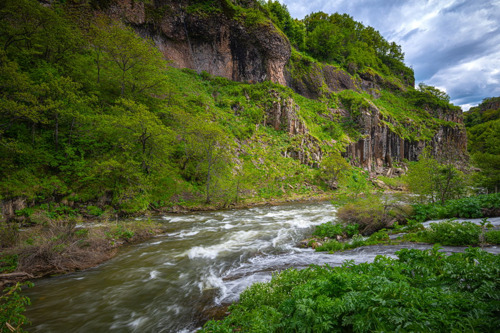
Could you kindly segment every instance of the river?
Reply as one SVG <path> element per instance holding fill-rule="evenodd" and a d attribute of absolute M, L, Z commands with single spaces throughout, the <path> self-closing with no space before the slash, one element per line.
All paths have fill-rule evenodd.
<path fill-rule="evenodd" d="M 312 250 L 297 247 L 298 242 L 310 234 L 314 226 L 334 219 L 335 209 L 329 202 L 317 203 L 304 203 L 236 210 L 158 216 L 153 218 L 167 225 L 167 234 L 140 244 L 123 248 L 115 258 L 95 268 L 63 276 L 38 280 L 34 288 L 29 289 L 25 292 L 33 301 L 26 314 L 33 325 L 27 329 L 31 332 L 191 332 L 197 329 L 205 311 L 215 306 L 236 301 L 243 290 L 254 282 L 269 281 L 273 273 L 290 267 L 303 268 L 311 264 L 338 266 L 346 260 L 353 260 L 357 263 L 371 261 L 379 254 L 391 255 L 405 245 L 365 247 L 336 254 L 317 253 Z M 462 251 L 462 248 L 444 248 L 448 252 Z M 429 248 L 424 245 L 406 245 L 415 248 Z"/>

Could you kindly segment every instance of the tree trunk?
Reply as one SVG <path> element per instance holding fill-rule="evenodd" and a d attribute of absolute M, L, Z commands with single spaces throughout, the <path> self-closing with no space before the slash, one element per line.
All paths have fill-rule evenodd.
<path fill-rule="evenodd" d="M 59 132 L 59 115 L 57 111 L 55 115 L 56 116 L 55 131 L 55 150 L 58 151 L 59 147 L 59 138 L 58 140 Z"/>

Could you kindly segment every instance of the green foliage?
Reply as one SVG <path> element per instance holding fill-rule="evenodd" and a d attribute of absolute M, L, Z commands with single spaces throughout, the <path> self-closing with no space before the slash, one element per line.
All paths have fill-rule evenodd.
<path fill-rule="evenodd" d="M 394 43 L 389 43 L 381 36 L 379 32 L 370 27 L 366 27 L 362 24 L 353 20 L 349 15 L 336 13 L 329 15 L 322 12 L 317 12 L 309 15 L 304 18 L 303 22 L 305 26 L 306 36 L 305 48 L 309 54 L 321 61 L 339 64 L 353 74 L 359 70 L 369 67 L 399 76 L 403 73 L 403 77 L 413 76 L 411 71 L 404 65 L 403 60 L 404 56 L 401 50 L 401 47 Z"/>
<path fill-rule="evenodd" d="M 8 273 L 12 272 L 17 268 L 18 264 L 18 255 L 16 254 L 8 255 L 10 254 L 1 254 L 0 257 L 0 273 Z"/>
<path fill-rule="evenodd" d="M 119 239 L 127 241 L 131 239 L 134 235 L 134 231 L 131 230 L 121 224 L 120 224 L 115 227 L 109 232 L 107 233 L 107 237 L 111 239 Z"/>
<path fill-rule="evenodd" d="M 341 205 L 356 199 L 360 198 L 364 195 L 369 195 L 373 190 L 372 183 L 368 179 L 368 174 L 364 170 L 356 168 L 351 168 L 351 174 L 346 176 L 341 183 L 345 188 L 345 191 L 337 194 L 335 200 L 337 204 Z"/>
<path fill-rule="evenodd" d="M 362 236 L 358 234 L 353 235 L 351 241 L 340 242 L 336 240 L 329 240 L 320 246 L 316 247 L 316 251 L 327 251 L 333 253 L 339 251 L 343 251 L 360 247 L 365 246 L 388 243 L 389 237 L 386 231 L 381 230 L 374 233 L 367 238 L 366 239 Z"/>
<path fill-rule="evenodd" d="M 414 90 L 409 90 L 407 93 L 408 97 L 415 105 L 423 107 L 430 107 L 435 108 L 448 109 L 450 105 L 449 100 L 449 96 L 444 92 L 435 87 L 420 83 L 418 89 Z"/>
<path fill-rule="evenodd" d="M 382 181 L 382 182 L 391 188 L 403 188 L 406 184 L 403 178 L 401 177 L 393 177 L 379 176 L 376 178 Z"/>
<path fill-rule="evenodd" d="M 87 207 L 87 212 L 90 216 L 91 215 L 98 217 L 105 213 L 104 212 L 101 208 L 100 208 L 96 206 L 90 205 L 88 206 Z"/>
<path fill-rule="evenodd" d="M 320 167 L 321 169 L 320 178 L 331 188 L 337 188 L 339 180 L 343 179 L 349 170 L 350 166 L 348 162 L 338 153 L 333 153 L 326 156 L 322 159 Z"/>
<path fill-rule="evenodd" d="M 480 195 L 453 200 L 449 200 L 444 203 L 417 204 L 413 205 L 414 211 L 413 218 L 421 222 L 434 219 L 453 218 L 480 218 L 491 214 L 495 217 L 498 213 L 494 210 L 498 210 L 500 206 L 500 193 L 493 193 L 495 194 L 484 195 Z"/>
<path fill-rule="evenodd" d="M 230 315 L 222 321 L 209 321 L 204 328 L 203 332 L 280 332 L 299 331 L 326 332 L 349 331 L 361 332 L 376 331 L 494 331 L 500 324 L 497 301 L 500 267 L 500 256 L 487 253 L 479 249 L 469 248 L 463 253 L 455 253 L 447 257 L 439 252 L 439 248 L 425 251 L 404 249 L 397 252 L 398 260 L 378 255 L 374 262 L 356 265 L 352 262 L 345 262 L 342 267 L 315 266 L 301 271 L 290 269 L 274 275 L 269 283 L 255 283 L 241 295 L 240 301 L 229 308 Z"/>
<path fill-rule="evenodd" d="M 399 93 L 385 89 L 381 91 L 381 95 L 379 99 L 374 99 L 373 102 L 379 109 L 383 117 L 383 123 L 390 128 L 391 131 L 401 137 L 413 141 L 424 140 L 426 141 L 435 136 L 438 125 L 447 125 L 432 115 L 429 110 L 415 103 L 415 101 L 407 96 L 413 88 L 409 88 L 407 94 Z"/>
<path fill-rule="evenodd" d="M 490 244 L 494 244 L 499 245 L 500 243 L 500 230 L 490 230 L 485 233 L 485 241 Z"/>
<path fill-rule="evenodd" d="M 492 192 L 498 192 L 500 181 L 500 111 L 500 98 L 496 97 L 483 100 L 479 106 L 472 108 L 464 115 L 464 122 L 467 128 L 468 150 L 472 157 L 473 164 L 481 170 L 474 175 L 475 184 Z"/>
<path fill-rule="evenodd" d="M 408 169 L 407 180 L 410 191 L 418 195 L 421 202 L 427 202 L 429 201 L 433 203 L 438 202 L 444 203 L 446 200 L 458 198 L 464 194 L 466 182 L 465 175 L 452 164 L 442 164 L 428 155 L 424 153 L 420 157 L 418 162 L 411 162 Z"/>
<path fill-rule="evenodd" d="M 430 228 L 410 235 L 406 236 L 407 240 L 431 243 L 438 243 L 444 245 L 454 246 L 477 245 L 480 243 L 481 227 L 471 222 L 466 221 L 464 222 L 459 222 L 450 220 L 437 223 L 431 223 Z"/>
<path fill-rule="evenodd" d="M 337 235 L 342 236 L 343 234 L 343 230 L 342 225 L 338 224 L 335 224 L 331 222 L 328 222 L 323 224 L 316 226 L 314 231 L 313 232 L 313 236 L 322 237 L 335 238 Z"/>
<path fill-rule="evenodd" d="M 13 286 L 5 288 L 0 295 L 0 307 L 2 310 L 0 313 L 0 333 L 21 332 L 27 332 L 21 327 L 29 322 L 23 314 L 27 305 L 30 305 L 30 299 L 20 293 L 22 286 L 32 287 L 34 283 L 28 282 L 24 283 L 17 283 Z"/>
<path fill-rule="evenodd" d="M 312 235 L 323 238 L 325 237 L 330 238 L 334 238 L 337 236 L 344 236 L 351 237 L 359 233 L 359 225 L 355 224 L 346 224 L 348 225 L 335 224 L 332 222 L 329 222 L 316 226 L 314 230 Z"/>
<path fill-rule="evenodd" d="M 290 14 L 286 5 L 287 4 L 282 4 L 278 1 L 271 0 L 263 3 L 263 8 L 269 12 L 269 15 L 272 21 L 276 24 L 279 29 L 283 31 L 290 41 L 291 45 L 300 50 L 305 50 L 305 42 L 306 32 L 304 23 L 301 20 L 293 19 Z"/>

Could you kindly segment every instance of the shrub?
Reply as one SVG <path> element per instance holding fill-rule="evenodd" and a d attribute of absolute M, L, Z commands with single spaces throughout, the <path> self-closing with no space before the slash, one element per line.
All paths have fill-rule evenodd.
<path fill-rule="evenodd" d="M 330 252 L 333 252 L 340 251 L 345 249 L 345 243 L 338 242 L 337 240 L 330 240 L 319 246 L 315 249 L 318 252 L 326 251 Z"/>
<path fill-rule="evenodd" d="M 118 225 L 117 227 L 112 230 L 112 231 L 107 233 L 108 238 L 115 239 L 120 239 L 128 241 L 129 240 L 134 236 L 134 231 L 131 230 L 127 228 L 122 225 Z"/>
<path fill-rule="evenodd" d="M 87 212 L 90 216 L 91 215 L 98 217 L 100 216 L 105 212 L 100 208 L 96 206 L 90 205 L 88 206 L 87 207 Z"/>
<path fill-rule="evenodd" d="M 439 223 L 431 223 L 429 237 L 431 242 L 446 245 L 474 245 L 479 244 L 479 237 L 481 233 L 481 227 L 471 222 L 444 221 Z"/>
<path fill-rule="evenodd" d="M 404 238 L 409 241 L 418 241 L 432 243 L 438 243 L 444 245 L 457 246 L 472 245 L 476 245 L 480 243 L 480 236 L 482 232 L 481 227 L 471 222 L 466 221 L 464 222 L 459 222 L 450 220 L 442 222 L 430 224 L 430 228 L 423 231 L 420 231 L 415 234 L 407 234 Z"/>
<path fill-rule="evenodd" d="M 8 273 L 13 271 L 17 268 L 18 262 L 18 256 L 15 254 L 1 254 L 0 257 L 0 273 Z"/>
<path fill-rule="evenodd" d="M 15 332 L 26 332 L 21 327 L 28 322 L 26 318 L 23 314 L 27 305 L 30 305 L 30 299 L 27 297 L 20 294 L 21 287 L 25 285 L 31 288 L 33 284 L 29 282 L 24 283 L 17 283 L 16 285 L 6 288 L 0 296 L 0 307 L 3 311 L 0 311 L 0 333 Z"/>
<path fill-rule="evenodd" d="M 388 234 L 386 231 L 382 230 L 381 230 L 374 233 L 369 237 L 368 241 L 371 242 L 377 242 L 386 241 L 390 239 Z"/>
<path fill-rule="evenodd" d="M 342 225 L 338 224 L 335 224 L 331 222 L 328 222 L 317 226 L 316 227 L 313 233 L 313 236 L 322 237 L 334 238 L 339 235 L 340 236 L 342 236 L 344 232 Z"/>
<path fill-rule="evenodd" d="M 500 230 L 492 230 L 485 233 L 485 241 L 490 244 L 500 244 Z"/>
<path fill-rule="evenodd" d="M 382 202 L 382 199 L 376 196 L 369 196 L 369 197 L 357 200 L 340 207 L 337 213 L 337 217 L 345 224 L 350 225 L 358 225 L 359 232 L 364 235 L 369 235 L 381 229 L 389 227 L 396 222 L 403 222 L 414 211 L 410 208 L 399 204 L 387 203 Z"/>
<path fill-rule="evenodd" d="M 500 193 L 493 193 L 495 194 L 481 195 L 446 201 L 444 204 L 437 203 L 431 204 L 419 204 L 413 205 L 414 210 L 413 217 L 419 221 L 424 221 L 432 219 L 436 219 L 451 218 L 455 217 L 460 218 L 480 218 L 486 216 L 497 216 L 500 205 Z"/>
<path fill-rule="evenodd" d="M 439 247 L 429 250 L 404 249 L 397 252 L 397 260 L 379 255 L 373 262 L 355 265 L 352 261 L 345 262 L 341 267 L 315 266 L 303 270 L 289 269 L 277 274 L 267 283 L 256 283 L 242 293 L 239 301 L 229 308 L 230 315 L 222 321 L 209 321 L 202 332 L 370 332 L 381 331 L 390 332 L 403 331 L 426 332 L 479 331 L 483 332 L 496 331 L 500 324 L 498 308 L 500 257 L 475 248 L 469 248 L 463 253 L 455 253 L 447 256 L 439 252 Z"/>

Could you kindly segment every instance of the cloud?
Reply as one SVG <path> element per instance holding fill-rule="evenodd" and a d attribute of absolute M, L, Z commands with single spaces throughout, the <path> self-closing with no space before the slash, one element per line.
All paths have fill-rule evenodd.
<path fill-rule="evenodd" d="M 405 62 L 414 69 L 416 81 L 444 88 L 450 96 L 453 102 L 468 109 L 469 104 L 476 105 L 486 97 L 500 96 L 499 86 L 500 52 L 500 0 L 487 1 L 451 0 L 410 0 L 406 1 L 392 0 L 379 1 L 375 0 L 279 0 L 286 4 L 292 16 L 299 18 L 316 11 L 347 13 L 355 19 L 380 31 L 385 38 L 401 45 L 405 56 Z"/>

